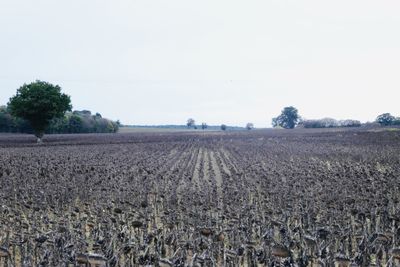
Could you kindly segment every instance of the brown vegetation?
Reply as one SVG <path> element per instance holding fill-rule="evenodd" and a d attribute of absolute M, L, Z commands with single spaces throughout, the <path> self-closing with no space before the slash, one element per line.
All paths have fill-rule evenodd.
<path fill-rule="evenodd" d="M 0 266 L 64 266 L 76 264 L 99 266 L 133 266 L 144 265 L 167 266 L 258 266 L 279 266 L 340 266 L 397 265 L 400 257 L 400 132 L 363 132 L 359 130 L 295 130 L 257 131 L 244 132 L 176 133 L 145 133 L 110 135 L 69 135 L 48 136 L 44 145 L 33 144 L 30 136 L 0 136 Z"/>

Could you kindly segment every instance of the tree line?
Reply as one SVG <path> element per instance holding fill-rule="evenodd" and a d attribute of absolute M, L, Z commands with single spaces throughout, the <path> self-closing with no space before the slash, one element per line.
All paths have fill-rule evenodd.
<path fill-rule="evenodd" d="M 400 117 L 396 117 L 392 115 L 389 113 L 386 113 L 379 115 L 375 121 L 384 126 L 391 126 L 400 125 Z"/>
<path fill-rule="evenodd" d="M 104 118 L 99 113 L 93 114 L 89 110 L 77 111 L 72 111 L 72 107 L 70 97 L 62 92 L 60 87 L 43 81 L 37 81 L 29 84 L 25 84 L 18 89 L 16 95 L 12 96 L 6 106 L 0 106 L 0 132 L 29 133 L 33 133 L 38 139 L 39 143 L 45 133 L 114 133 L 118 131 L 120 125 L 119 121 L 114 121 Z"/>
<path fill-rule="evenodd" d="M 287 129 L 292 129 L 296 127 L 309 128 L 324 128 L 347 127 L 361 127 L 362 125 L 361 121 L 351 119 L 343 120 L 336 120 L 331 118 L 327 118 L 312 120 L 303 119 L 299 114 L 297 109 L 291 105 L 290 107 L 286 107 L 282 110 L 280 115 L 272 119 L 272 123 L 273 127 L 281 127 Z M 400 125 L 400 117 L 393 116 L 389 113 L 385 113 L 380 115 L 376 118 L 375 122 L 380 124 L 382 126 L 396 125 Z"/>
<path fill-rule="evenodd" d="M 32 133 L 38 138 L 39 143 L 45 133 L 113 133 L 117 132 L 120 126 L 119 121 L 114 121 L 103 118 L 99 113 L 93 114 L 89 110 L 77 111 L 72 111 L 71 101 L 69 96 L 61 92 L 60 86 L 39 80 L 29 84 L 25 84 L 18 89 L 16 94 L 10 100 L 6 106 L 0 106 L 0 132 L 9 132 Z M 316 120 L 308 120 L 302 119 L 295 107 L 290 106 L 284 108 L 278 116 L 272 119 L 272 123 L 273 127 L 279 127 L 287 129 L 292 129 L 296 127 L 311 128 L 354 127 L 359 127 L 363 124 L 357 120 L 336 120 L 331 118 L 327 118 Z M 383 126 L 396 125 L 400 125 L 400 118 L 393 116 L 389 113 L 385 113 L 380 115 L 376 118 L 376 122 Z M 189 118 L 186 123 L 187 127 L 197 129 L 195 119 Z M 248 130 L 254 129 L 254 124 L 249 122 L 245 127 Z M 204 130 L 208 128 L 207 123 L 203 122 L 200 127 Z M 221 124 L 220 129 L 224 131 L 228 129 L 227 125 Z"/>
<path fill-rule="evenodd" d="M 221 124 L 219 127 L 220 130 L 225 131 L 229 129 L 240 130 L 244 129 L 242 127 L 234 126 L 229 126 L 229 127 L 225 124 Z M 186 126 L 189 128 L 198 129 L 198 125 L 197 127 L 195 120 L 193 118 L 189 118 L 186 123 Z M 251 130 L 254 128 L 254 124 L 249 122 L 249 123 L 246 124 L 245 129 L 250 130 Z M 205 130 L 209 128 L 208 124 L 204 122 L 202 122 L 200 127 L 201 127 L 202 130 Z M 215 125 L 211 128 L 215 129 Z"/>
<path fill-rule="evenodd" d="M 67 112 L 60 118 L 54 118 L 49 121 L 49 124 L 43 133 L 50 134 L 77 133 L 113 133 L 117 132 L 120 126 L 119 121 L 114 121 L 104 118 L 98 113 L 92 115 L 91 111 L 86 110 L 80 111 L 76 110 L 71 112 Z M 7 108 L 7 106 L 0 106 L 0 132 L 17 133 L 34 133 L 34 130 L 29 122 L 30 121 L 13 116 Z"/>
<path fill-rule="evenodd" d="M 342 120 L 338 120 L 331 118 L 313 119 L 311 120 L 307 119 L 303 119 L 299 114 L 298 109 L 292 106 L 284 108 L 278 116 L 272 119 L 272 126 L 275 128 L 279 128 L 292 129 L 296 127 L 301 128 L 329 128 L 352 127 L 361 127 L 362 123 L 358 120 L 350 119 Z M 380 124 L 381 126 L 400 125 L 400 117 L 395 117 L 389 113 L 385 113 L 380 115 L 376 118 L 375 122 Z M 189 118 L 186 124 L 188 128 L 198 129 L 198 128 L 193 118 Z M 253 123 L 247 123 L 244 129 L 251 130 L 255 127 Z M 208 128 L 207 123 L 203 122 L 200 128 L 204 130 Z M 228 129 L 228 126 L 224 124 L 221 124 L 220 129 L 224 131 Z"/>

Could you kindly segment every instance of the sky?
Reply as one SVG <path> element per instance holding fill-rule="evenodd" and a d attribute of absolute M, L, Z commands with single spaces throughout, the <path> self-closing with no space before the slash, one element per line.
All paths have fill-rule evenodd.
<path fill-rule="evenodd" d="M 118 119 L 125 124 L 147 125 L 162 124 L 184 124 L 191 116 L 198 123 L 205 122 L 211 125 L 227 124 L 243 126 L 252 121 L 256 127 L 270 127 L 272 119 L 286 106 L 295 106 L 303 118 L 312 119 L 327 117 L 372 121 L 381 113 L 388 112 L 400 117 L 400 0 L 350 0 L 321 1 L 279 0 L 106 0 L 0 0 L 0 105 L 5 104 L 21 85 L 38 79 L 60 85 L 63 91 L 71 96 L 73 107 L 78 110 L 87 109 L 111 119 Z"/>

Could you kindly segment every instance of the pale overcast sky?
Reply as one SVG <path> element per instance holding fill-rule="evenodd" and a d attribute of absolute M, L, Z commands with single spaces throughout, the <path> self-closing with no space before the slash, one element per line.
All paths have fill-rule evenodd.
<path fill-rule="evenodd" d="M 119 119 L 126 124 L 182 124 L 191 116 L 199 123 L 243 125 L 247 122 L 254 122 L 257 127 L 270 126 L 271 118 L 277 115 L 284 106 L 292 105 L 298 108 L 301 115 L 306 118 L 333 117 L 339 119 L 352 118 L 370 122 L 380 113 L 389 112 L 400 117 L 400 1 L 370 0 L 301 1 L 271 0 L 254 1 L 216 0 L 107 0 L 0 0 L 0 104 L 5 104 L 21 84 L 39 79 L 60 85 L 71 97 L 74 109 L 89 109 L 111 119 Z"/>

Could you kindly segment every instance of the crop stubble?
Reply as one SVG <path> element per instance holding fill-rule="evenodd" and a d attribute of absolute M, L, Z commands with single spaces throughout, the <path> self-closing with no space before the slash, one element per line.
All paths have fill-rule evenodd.
<path fill-rule="evenodd" d="M 239 266 L 276 266 L 280 264 L 288 266 L 322 266 L 326 265 L 355 266 L 398 264 L 400 240 L 400 169 L 400 138 L 398 132 L 368 132 L 347 130 L 343 131 L 258 131 L 243 133 L 145 133 L 110 135 L 50 136 L 45 145 L 32 145 L 28 136 L 0 137 L 1 154 L 0 159 L 0 266 L 64 266 L 89 263 L 101 266 L 136 266 L 140 265 L 181 266 Z"/>

